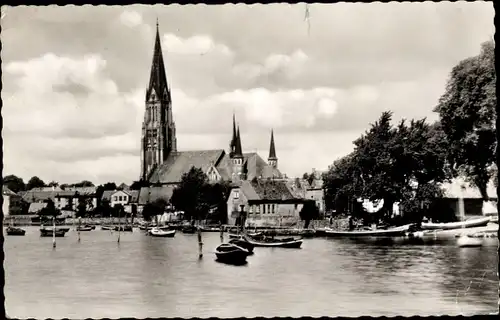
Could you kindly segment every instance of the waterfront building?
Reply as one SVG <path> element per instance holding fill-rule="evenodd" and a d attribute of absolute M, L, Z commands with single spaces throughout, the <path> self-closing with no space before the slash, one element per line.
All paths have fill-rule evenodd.
<path fill-rule="evenodd" d="M 10 215 L 11 207 L 11 202 L 15 201 L 18 198 L 20 198 L 16 193 L 11 190 L 6 186 L 2 186 L 2 196 L 3 198 L 2 211 L 4 218 Z"/>
<path fill-rule="evenodd" d="M 48 188 L 35 188 L 28 191 L 23 194 L 23 200 L 28 203 L 44 203 L 50 199 L 53 201 L 56 208 L 63 211 L 76 211 L 80 199 L 83 198 L 87 199 L 87 210 L 91 210 L 97 207 L 97 202 L 96 187 L 85 187 L 65 188 L 64 190 L 58 187 L 52 187 Z"/>
<path fill-rule="evenodd" d="M 137 190 L 128 190 L 122 189 L 124 190 L 108 190 L 104 191 L 102 195 L 101 200 L 105 200 L 109 202 L 111 208 L 117 205 L 121 205 L 124 207 L 124 211 L 128 213 L 136 213 L 142 211 L 142 206 L 138 205 L 139 191 Z"/>
<path fill-rule="evenodd" d="M 243 153 L 240 130 L 233 113 L 232 134 L 228 153 L 223 149 L 187 151 L 178 151 L 175 122 L 173 118 L 171 91 L 167 79 L 161 46 L 159 31 L 157 25 L 152 64 L 149 83 L 146 89 L 144 118 L 142 126 L 141 145 L 141 168 L 140 180 L 149 182 L 153 187 L 141 188 L 139 202 L 152 201 L 159 198 L 169 201 L 175 187 L 180 183 L 182 175 L 187 172 L 193 167 L 199 168 L 205 172 L 210 182 L 215 182 L 223 180 L 235 183 L 240 181 L 251 180 L 255 178 L 264 179 L 268 178 L 279 179 L 283 177 L 279 170 L 274 139 L 274 133 L 271 129 L 269 156 L 267 162 L 256 152 Z"/>
<path fill-rule="evenodd" d="M 246 226 L 250 227 L 257 226 L 289 226 L 296 225 L 300 220 L 300 212 L 306 200 L 302 197 L 294 195 L 287 184 L 285 180 L 263 180 L 255 179 L 251 181 L 242 181 L 232 189 L 227 201 L 228 224 L 233 225 L 238 223 L 242 216 L 245 216 Z"/>

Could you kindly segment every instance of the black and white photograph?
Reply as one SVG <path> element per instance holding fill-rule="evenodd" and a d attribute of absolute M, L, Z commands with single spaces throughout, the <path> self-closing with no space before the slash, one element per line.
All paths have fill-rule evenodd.
<path fill-rule="evenodd" d="M 422 316 L 439 315 L 497 315 L 499 310 L 497 112 L 495 57 L 494 2 L 427 2 L 219 4 L 173 4 L 1 6 L 2 130 L 3 149 L 2 208 L 6 318 L 178 318 Z"/>

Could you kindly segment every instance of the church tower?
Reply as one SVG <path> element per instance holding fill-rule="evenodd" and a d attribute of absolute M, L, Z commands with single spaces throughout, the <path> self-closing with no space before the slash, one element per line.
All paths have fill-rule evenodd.
<path fill-rule="evenodd" d="M 230 148 L 230 156 L 232 167 L 233 176 L 232 179 L 233 181 L 237 181 L 245 178 L 243 170 L 243 161 L 244 159 L 242 151 L 241 140 L 239 125 L 236 130 L 236 124 L 235 119 L 233 113 L 233 137 L 231 141 Z"/>
<path fill-rule="evenodd" d="M 177 151 L 177 145 L 175 129 L 175 124 L 173 120 L 171 94 L 169 86 L 167 82 L 165 67 L 162 52 L 158 25 L 157 21 L 156 28 L 156 36 L 152 63 L 149 84 L 146 90 L 145 103 L 145 112 L 142 127 L 141 152 L 141 180 L 148 180 L 152 172 L 168 158 L 169 154 Z"/>
<path fill-rule="evenodd" d="M 269 154 L 268 161 L 268 165 L 274 168 L 277 168 L 277 164 L 278 160 L 276 156 L 276 155 L 273 130 L 271 132 L 271 137 Z"/>

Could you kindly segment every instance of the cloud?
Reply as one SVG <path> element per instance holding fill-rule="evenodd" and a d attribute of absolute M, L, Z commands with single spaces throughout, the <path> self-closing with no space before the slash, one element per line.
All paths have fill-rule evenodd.
<path fill-rule="evenodd" d="M 210 53 L 214 53 L 221 54 L 227 56 L 232 55 L 232 52 L 225 44 L 215 43 L 211 37 L 207 35 L 197 35 L 187 38 L 183 38 L 179 37 L 174 34 L 169 33 L 163 36 L 164 50 L 169 53 L 179 54 L 194 55 L 204 55 Z"/>
<path fill-rule="evenodd" d="M 130 10 L 124 10 L 120 16 L 120 21 L 125 25 L 132 28 L 136 27 L 142 24 L 143 20 L 141 15 L 138 12 Z"/>

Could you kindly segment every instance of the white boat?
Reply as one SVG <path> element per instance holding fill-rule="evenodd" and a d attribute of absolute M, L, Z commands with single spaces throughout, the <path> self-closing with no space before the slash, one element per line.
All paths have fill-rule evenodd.
<path fill-rule="evenodd" d="M 481 247 L 483 243 L 482 239 L 480 238 L 473 237 L 469 235 L 465 234 L 462 234 L 458 239 L 457 241 L 457 245 L 462 248 L 467 247 Z"/>
<path fill-rule="evenodd" d="M 324 232 L 326 236 L 337 237 L 376 237 L 405 236 L 411 225 L 411 224 L 406 225 L 389 229 L 370 230 L 346 231 L 335 231 L 328 228 L 325 228 Z"/>
<path fill-rule="evenodd" d="M 469 228 L 486 226 L 490 221 L 491 217 L 482 217 L 468 220 L 455 222 L 445 223 L 422 222 L 421 227 L 425 230 L 431 230 L 440 229 L 445 230 L 465 228 Z"/>
<path fill-rule="evenodd" d="M 154 237 L 174 237 L 176 232 L 176 230 L 162 230 L 161 228 L 155 227 L 156 228 L 152 228 L 149 232 L 150 235 Z"/>

